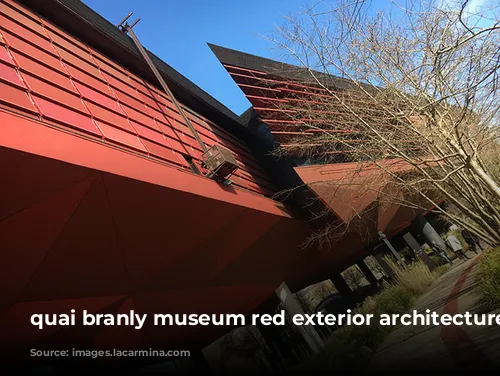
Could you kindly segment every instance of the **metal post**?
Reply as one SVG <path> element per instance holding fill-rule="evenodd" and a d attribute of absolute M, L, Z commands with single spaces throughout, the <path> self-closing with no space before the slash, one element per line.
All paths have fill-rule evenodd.
<path fill-rule="evenodd" d="M 383 232 L 379 231 L 379 236 L 393 254 L 395 256 L 402 267 L 405 268 L 406 264 L 406 263 L 399 254 L 394 248 L 387 238 L 385 234 Z"/>

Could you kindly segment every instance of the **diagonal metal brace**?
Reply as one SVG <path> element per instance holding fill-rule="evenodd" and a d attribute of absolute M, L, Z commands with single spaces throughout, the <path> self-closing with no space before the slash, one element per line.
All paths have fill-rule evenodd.
<path fill-rule="evenodd" d="M 170 89 L 164 80 L 157 68 L 152 61 L 132 29 L 141 19 L 138 19 L 130 25 L 126 22 L 132 14 L 132 12 L 124 18 L 118 26 L 123 31 L 129 34 L 140 53 L 152 71 L 158 81 L 165 92 L 170 98 L 179 113 L 204 152 L 208 150 L 205 144 L 202 140 L 198 133 L 185 113 L 181 106 L 178 102 Z"/>

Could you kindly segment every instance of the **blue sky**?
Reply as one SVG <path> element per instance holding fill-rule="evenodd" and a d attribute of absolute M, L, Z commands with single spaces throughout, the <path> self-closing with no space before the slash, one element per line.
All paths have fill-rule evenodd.
<path fill-rule="evenodd" d="M 305 4 L 311 3 L 305 0 L 106 0 L 83 0 L 89 6 L 111 22 L 116 24 L 131 11 L 135 12 L 129 21 L 141 18 L 134 30 L 144 46 L 153 52 L 171 66 L 239 115 L 249 107 L 249 103 L 206 44 L 208 42 L 262 56 L 272 58 L 279 58 L 279 52 L 274 49 L 273 44 L 261 36 L 265 35 L 269 36 L 275 29 L 275 25 L 282 25 L 286 14 L 299 12 Z"/>
<path fill-rule="evenodd" d="M 111 22 L 116 24 L 131 11 L 135 12 L 129 21 L 141 18 L 134 30 L 144 46 L 153 52 L 171 66 L 218 100 L 238 115 L 247 109 L 250 104 L 205 43 L 208 42 L 261 56 L 279 60 L 281 54 L 270 41 L 266 40 L 263 36 L 271 36 L 278 26 L 283 26 L 285 15 L 298 13 L 308 4 L 317 4 L 321 0 L 82 0 L 88 5 Z M 375 12 L 381 8 L 390 9 L 392 2 L 388 0 L 368 0 L 369 12 Z M 470 0 L 469 8 L 473 9 L 498 0 Z M 434 0 L 442 6 L 456 6 L 458 0 Z M 323 3 L 327 6 L 335 4 L 335 0 L 327 0 Z"/>

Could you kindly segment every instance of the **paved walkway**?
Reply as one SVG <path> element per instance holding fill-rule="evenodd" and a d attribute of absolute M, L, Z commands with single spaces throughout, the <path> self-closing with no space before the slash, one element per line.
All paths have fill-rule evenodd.
<path fill-rule="evenodd" d="M 400 326 L 390 333 L 374 355 L 367 370 L 420 370 L 439 369 L 443 370 L 462 369 L 478 370 L 500 368 L 500 326 L 495 324 L 491 326 Z M 439 314 L 474 313 L 489 313 L 483 311 L 479 303 L 479 296 L 474 276 L 479 258 L 475 257 L 465 262 L 455 259 L 453 268 L 437 280 L 426 294 L 419 298 L 415 308 L 418 312 L 425 313 L 426 308 Z M 500 313 L 500 309 L 491 313 Z M 476 254 L 469 254 L 470 258 Z"/>

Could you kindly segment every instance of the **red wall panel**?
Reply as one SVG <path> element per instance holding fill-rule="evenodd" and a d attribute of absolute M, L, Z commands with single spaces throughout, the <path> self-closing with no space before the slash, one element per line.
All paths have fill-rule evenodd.
<path fill-rule="evenodd" d="M 182 154 L 189 156 L 196 164 L 200 164 L 202 150 L 168 96 L 159 89 L 66 32 L 13 1 L 0 2 L 0 44 L 3 38 L 7 47 L 0 46 L 0 83 L 6 87 L 0 95 L 0 102 L 33 112 L 33 101 L 39 108 L 41 117 L 88 133 L 131 149 L 157 157 L 183 168 L 190 169 Z M 265 173 L 244 143 L 236 138 L 223 128 L 187 109 L 186 113 L 208 147 L 218 142 L 231 149 L 240 166 L 232 178 L 234 185 L 261 194 L 272 195 L 274 190 Z M 22 82 L 19 71 L 26 81 L 27 87 Z"/>
<path fill-rule="evenodd" d="M 137 136 L 112 126 L 107 125 L 104 123 L 98 123 L 99 128 L 103 134 L 106 139 L 109 139 L 125 146 L 132 147 L 130 148 L 141 150 L 139 151 L 148 152 Z"/>
<path fill-rule="evenodd" d="M 11 57 L 4 46 L 0 46 L 0 61 L 1 61 L 8 64 L 13 65 L 14 63 Z"/>
<path fill-rule="evenodd" d="M 0 102 L 9 106 L 36 114 L 38 112 L 33 105 L 29 98 L 26 90 L 20 89 L 11 85 L 4 83 L 0 79 Z"/>
<path fill-rule="evenodd" d="M 0 63 L 0 80 L 4 81 L 5 82 L 18 87 L 23 88 L 25 87 L 22 81 L 15 68 L 9 65 L 2 63 Z"/>
<path fill-rule="evenodd" d="M 88 132 L 97 136 L 103 136 L 90 117 L 71 110 L 52 101 L 50 101 L 36 95 L 33 95 L 33 99 L 40 109 L 43 117 L 69 125 L 83 131 Z"/>

